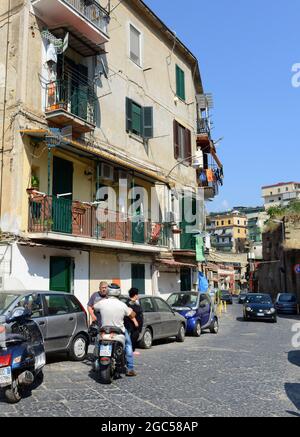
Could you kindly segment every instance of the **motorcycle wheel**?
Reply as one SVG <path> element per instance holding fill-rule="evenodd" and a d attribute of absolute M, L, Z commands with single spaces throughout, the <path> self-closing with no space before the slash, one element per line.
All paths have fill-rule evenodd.
<path fill-rule="evenodd" d="M 100 382 L 103 384 L 111 384 L 112 382 L 112 378 L 111 365 L 107 366 L 100 366 L 99 377 L 100 375 Z"/>
<path fill-rule="evenodd" d="M 21 399 L 22 397 L 20 392 L 20 388 L 18 385 L 17 381 L 13 381 L 12 387 L 8 389 L 5 390 L 5 397 L 8 403 L 13 404 L 14 404 L 18 403 Z"/>

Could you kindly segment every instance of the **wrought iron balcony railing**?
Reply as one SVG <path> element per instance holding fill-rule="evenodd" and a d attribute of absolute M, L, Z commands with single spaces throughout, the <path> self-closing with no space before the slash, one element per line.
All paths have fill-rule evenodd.
<path fill-rule="evenodd" d="M 95 125 L 95 110 L 96 98 L 94 89 L 87 84 L 79 84 L 69 79 L 64 80 L 58 80 L 51 82 L 46 85 L 46 113 L 61 110 L 65 111 L 91 124 Z"/>
<path fill-rule="evenodd" d="M 107 11 L 101 7 L 97 0 L 62 0 L 74 9 L 89 21 L 96 27 L 100 30 L 106 34 L 108 33 L 108 29 L 109 17 Z"/>
<path fill-rule="evenodd" d="M 55 196 L 49 196 L 38 194 L 31 194 L 29 200 L 29 233 L 47 233 L 51 232 L 68 235 L 76 237 L 82 237 L 100 240 L 116 241 L 128 243 L 143 244 L 147 244 L 152 246 L 169 247 L 169 242 L 170 228 L 166 224 L 143 221 L 134 222 L 127 216 L 121 213 L 102 209 L 90 203 L 81 202 Z"/>

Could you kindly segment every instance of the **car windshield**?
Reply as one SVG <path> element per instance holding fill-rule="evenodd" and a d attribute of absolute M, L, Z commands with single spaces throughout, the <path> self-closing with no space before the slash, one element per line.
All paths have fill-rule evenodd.
<path fill-rule="evenodd" d="M 180 294 L 174 294 L 169 297 L 167 301 L 170 306 L 175 307 L 186 307 L 193 308 L 197 306 L 198 296 L 198 294 L 191 294 L 184 293 Z"/>
<path fill-rule="evenodd" d="M 288 294 L 284 294 L 279 297 L 279 301 L 281 302 L 292 303 L 296 302 L 296 296 L 294 295 Z"/>
<path fill-rule="evenodd" d="M 4 313 L 5 311 L 10 305 L 18 296 L 17 294 L 11 293 L 0 293 L 0 315 Z"/>
<path fill-rule="evenodd" d="M 272 301 L 270 296 L 266 295 L 254 295 L 252 296 L 248 296 L 247 301 L 248 303 L 263 304 L 272 304 Z"/>

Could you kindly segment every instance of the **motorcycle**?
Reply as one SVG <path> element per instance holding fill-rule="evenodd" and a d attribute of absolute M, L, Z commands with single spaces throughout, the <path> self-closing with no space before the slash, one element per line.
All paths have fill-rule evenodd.
<path fill-rule="evenodd" d="M 113 379 L 117 379 L 121 377 L 121 374 L 126 373 L 125 350 L 125 335 L 120 328 L 107 326 L 99 329 L 95 324 L 90 329 L 91 336 L 95 338 L 95 332 L 98 331 L 95 349 L 95 355 L 94 370 L 99 376 L 100 382 L 104 384 L 111 384 Z"/>
<path fill-rule="evenodd" d="M 12 314 L 8 318 L 4 317 L 0 321 L 0 390 L 3 392 L 7 402 L 13 404 L 19 402 L 27 390 L 36 382 L 41 383 L 43 379 L 43 368 L 46 364 L 46 360 L 43 337 L 38 325 L 31 319 L 31 312 L 23 307 L 19 307 L 14 310 Z"/>

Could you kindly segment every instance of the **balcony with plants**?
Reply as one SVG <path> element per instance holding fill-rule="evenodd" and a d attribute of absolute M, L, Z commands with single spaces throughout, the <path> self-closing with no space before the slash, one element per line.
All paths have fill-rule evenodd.
<path fill-rule="evenodd" d="M 127 215 L 122 213 L 99 208 L 98 204 L 91 202 L 84 202 L 76 201 L 57 196 L 50 196 L 31 190 L 29 198 L 29 203 L 28 232 L 42 237 L 46 234 L 59 234 L 62 236 L 80 237 L 85 239 L 87 245 L 88 243 L 87 239 L 93 240 L 99 242 L 107 241 L 134 244 L 135 245 L 147 245 L 153 247 L 161 247 L 168 248 L 169 242 L 170 228 L 168 224 L 160 223 L 155 223 L 151 221 L 144 221 L 142 217 L 133 219 Z"/>

